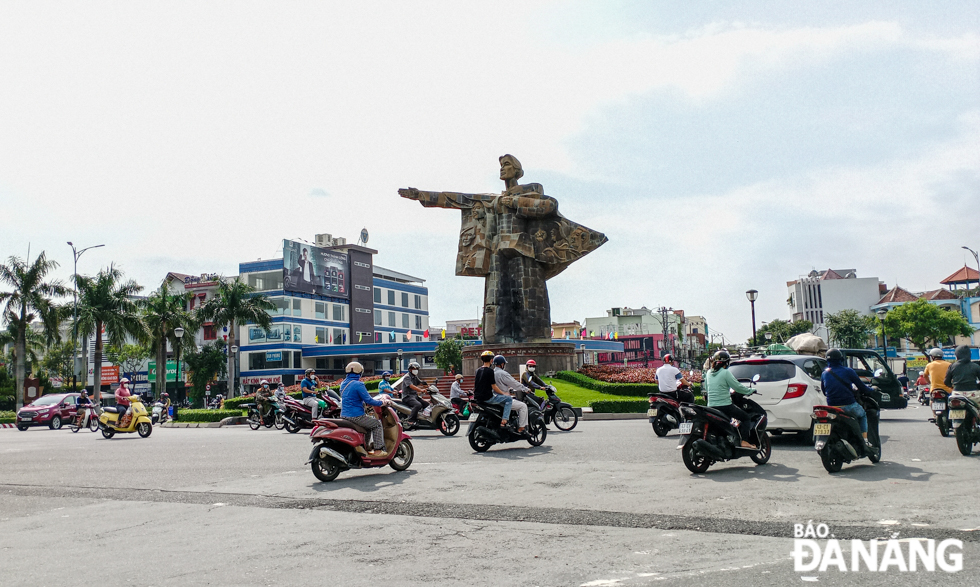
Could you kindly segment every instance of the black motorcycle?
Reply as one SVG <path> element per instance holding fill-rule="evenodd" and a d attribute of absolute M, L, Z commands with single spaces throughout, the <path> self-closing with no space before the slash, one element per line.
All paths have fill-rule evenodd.
<path fill-rule="evenodd" d="M 918 391 L 918 400 L 921 405 L 928 406 L 930 405 L 930 396 L 929 392 L 927 388 L 923 388 Z"/>
<path fill-rule="evenodd" d="M 648 393 L 650 403 L 647 414 L 653 430 L 658 437 L 665 437 L 670 430 L 679 428 L 681 423 L 685 420 L 681 413 L 681 404 L 686 401 L 678 395 L 667 392 Z M 679 392 L 687 392 L 687 388 L 679 388 Z"/>
<path fill-rule="evenodd" d="M 769 436 L 766 431 L 767 417 L 765 410 L 747 396 L 752 394 L 732 393 L 732 403 L 744 411 L 750 416 L 749 422 L 738 422 L 724 413 L 714 408 L 685 403 L 681 407 L 681 412 L 687 421 L 681 422 L 679 427 L 681 434 L 679 446 L 685 466 L 693 473 L 704 473 L 714 463 L 748 456 L 756 463 L 760 465 L 769 461 L 772 449 Z M 741 448 L 741 438 L 736 425 L 749 427 L 748 443 L 755 443 L 756 448 Z M 758 373 L 753 379 L 753 383 L 758 381 L 759 377 Z"/>
<path fill-rule="evenodd" d="M 247 423 L 252 430 L 257 430 L 264 425 L 267 429 L 274 427 L 278 430 L 282 430 L 286 424 L 284 412 L 278 401 L 270 400 L 268 413 L 263 417 L 256 403 L 252 403 L 242 404 L 240 407 L 247 410 Z"/>
<path fill-rule="evenodd" d="M 867 418 L 869 447 L 865 444 L 858 419 L 845 413 L 840 407 L 828 406 L 814 406 L 812 417 L 814 421 L 813 432 L 816 450 L 820 456 L 824 467 L 828 472 L 833 473 L 840 471 L 844 463 L 867 457 L 873 464 L 879 462 L 881 457 L 881 443 L 879 435 L 879 405 L 874 398 L 863 394 L 856 394 L 856 400 L 864 408 Z"/>
<path fill-rule="evenodd" d="M 507 425 L 501 426 L 503 406 L 474 401 L 470 403 L 472 411 L 478 416 L 470 423 L 467 433 L 470 446 L 477 452 L 486 452 L 492 445 L 526 440 L 533 446 L 539 446 L 544 443 L 547 435 L 547 427 L 544 420 L 543 412 L 532 404 L 528 405 L 528 424 L 523 434 L 518 432 L 517 417 L 513 413 Z"/>
<path fill-rule="evenodd" d="M 559 430 L 569 431 L 575 428 L 578 422 L 578 415 L 569 403 L 563 402 L 556 394 L 556 389 L 551 386 L 544 388 L 549 398 L 544 400 L 526 392 L 518 399 L 529 405 L 529 409 L 536 407 L 541 411 L 546 425 L 553 422 Z"/>
<path fill-rule="evenodd" d="M 934 390 L 931 394 L 931 408 L 935 416 L 928 421 L 936 423 L 942 437 L 948 437 L 951 429 L 949 419 L 949 408 L 947 403 L 948 393 L 942 390 Z"/>
<path fill-rule="evenodd" d="M 973 445 L 980 442 L 980 418 L 977 404 L 969 398 L 957 395 L 953 395 L 948 398 L 949 408 L 949 419 L 954 430 L 958 448 L 962 455 L 968 456 L 972 453 Z"/>

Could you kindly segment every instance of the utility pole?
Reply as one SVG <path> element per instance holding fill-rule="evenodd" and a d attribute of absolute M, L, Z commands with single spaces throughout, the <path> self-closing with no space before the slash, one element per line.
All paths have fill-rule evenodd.
<path fill-rule="evenodd" d="M 72 336 L 73 348 L 73 364 L 72 387 L 75 391 L 77 387 L 77 374 L 78 370 L 75 364 L 78 342 L 78 321 L 77 290 L 77 262 L 81 255 L 88 250 L 105 246 L 102 244 L 88 247 L 78 251 L 71 241 L 66 243 L 72 248 L 74 261 L 73 278 L 73 332 Z M 87 368 L 86 364 L 83 368 Z M 96 367 L 101 369 L 101 366 Z"/>
<path fill-rule="evenodd" d="M 674 310 L 671 308 L 661 307 L 656 311 L 660 314 L 662 325 L 663 339 L 662 343 L 663 349 L 662 348 L 661 358 L 664 353 L 668 353 L 672 351 L 672 346 L 668 343 L 669 328 L 668 315 Z"/>

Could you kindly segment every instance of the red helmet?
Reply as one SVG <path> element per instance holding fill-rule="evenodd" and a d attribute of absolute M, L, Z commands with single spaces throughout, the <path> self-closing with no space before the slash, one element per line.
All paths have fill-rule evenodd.
<path fill-rule="evenodd" d="M 526 362 L 526 366 L 536 366 L 536 362 L 533 360 L 529 360 Z"/>
<path fill-rule="evenodd" d="M 670 354 L 665 354 L 662 358 L 663 362 L 668 363 L 673 361 L 673 356 Z"/>

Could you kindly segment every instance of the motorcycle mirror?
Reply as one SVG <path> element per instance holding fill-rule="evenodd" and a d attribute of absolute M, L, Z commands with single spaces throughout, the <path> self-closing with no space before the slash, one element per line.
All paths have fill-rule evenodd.
<path fill-rule="evenodd" d="M 874 377 L 877 378 L 881 378 L 884 374 L 884 370 L 879 368 L 874 373 Z"/>
<path fill-rule="evenodd" d="M 756 383 L 760 381 L 761 379 L 761 374 L 758 373 L 754 375 L 752 379 L 752 382 Z"/>

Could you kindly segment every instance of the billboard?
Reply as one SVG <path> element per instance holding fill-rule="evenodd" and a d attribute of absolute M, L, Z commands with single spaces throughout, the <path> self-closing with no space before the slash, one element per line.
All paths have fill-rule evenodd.
<path fill-rule="evenodd" d="M 305 243 L 284 240 L 283 251 L 283 289 L 289 291 L 335 297 L 349 298 L 349 259 L 347 254 L 339 253 Z"/>

